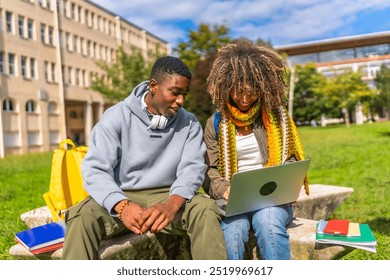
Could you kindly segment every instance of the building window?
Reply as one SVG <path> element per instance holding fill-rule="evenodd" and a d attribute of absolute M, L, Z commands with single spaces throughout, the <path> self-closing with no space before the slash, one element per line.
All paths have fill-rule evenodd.
<path fill-rule="evenodd" d="M 91 27 L 94 29 L 96 29 L 96 24 L 95 13 L 91 12 Z"/>
<path fill-rule="evenodd" d="M 82 22 L 82 8 L 80 5 L 78 8 L 78 21 L 81 22 Z"/>
<path fill-rule="evenodd" d="M 77 67 L 76 69 L 75 77 L 76 79 L 76 85 L 80 85 L 80 79 L 79 74 L 80 76 L 80 71 Z"/>
<path fill-rule="evenodd" d="M 51 131 L 49 132 L 50 144 L 58 144 L 59 142 L 59 131 Z"/>
<path fill-rule="evenodd" d="M 15 110 L 13 101 L 10 99 L 6 98 L 3 102 L 3 111 L 10 112 L 14 111 Z"/>
<path fill-rule="evenodd" d="M 55 63 L 51 63 L 51 81 L 54 82 L 56 81 L 55 72 Z"/>
<path fill-rule="evenodd" d="M 65 34 L 66 48 L 69 52 L 70 50 L 70 33 L 66 32 Z"/>
<path fill-rule="evenodd" d="M 12 13 L 7 11 L 6 14 L 6 31 L 10 33 L 13 33 L 13 26 L 12 21 L 13 15 Z"/>
<path fill-rule="evenodd" d="M 63 32 L 61 31 L 59 31 L 59 47 L 62 48 L 63 48 Z"/>
<path fill-rule="evenodd" d="M 30 77 L 35 79 L 36 77 L 35 66 L 36 68 L 35 64 L 35 60 L 34 58 L 30 58 Z"/>
<path fill-rule="evenodd" d="M 20 36 L 20 37 L 24 37 L 24 26 L 25 18 L 22 16 L 18 16 L 18 32 Z"/>
<path fill-rule="evenodd" d="M 48 104 L 48 113 L 51 114 L 58 114 L 58 107 L 56 102 L 50 101 Z"/>
<path fill-rule="evenodd" d="M 19 141 L 19 133 L 17 132 L 7 132 L 5 133 L 4 134 L 4 143 L 5 147 L 16 147 L 20 146 Z"/>
<path fill-rule="evenodd" d="M 77 119 L 78 117 L 77 112 L 74 110 L 73 110 L 69 112 L 69 117 L 72 119 Z"/>
<path fill-rule="evenodd" d="M 72 67 L 69 66 L 68 69 L 68 84 L 72 85 L 72 75 L 73 71 Z"/>
<path fill-rule="evenodd" d="M 86 55 L 85 48 L 85 43 L 84 38 L 80 38 L 81 53 L 82 55 Z"/>
<path fill-rule="evenodd" d="M 26 108 L 25 106 L 26 112 L 31 113 L 35 112 L 36 110 L 35 102 L 32 100 L 28 100 L 26 103 Z"/>
<path fill-rule="evenodd" d="M 40 145 L 40 135 L 39 131 L 29 131 L 27 134 L 28 141 L 28 145 Z"/>
<path fill-rule="evenodd" d="M 66 67 L 65 66 L 61 66 L 61 73 L 62 83 L 65 84 L 66 84 L 66 79 L 65 75 Z"/>
<path fill-rule="evenodd" d="M 76 8 L 76 4 L 72 3 L 71 6 L 71 18 L 75 20 Z"/>
<path fill-rule="evenodd" d="M 77 49 L 78 41 L 77 43 L 78 39 L 78 36 L 74 35 L 73 38 L 73 50 L 74 52 L 78 52 L 78 47 Z"/>
<path fill-rule="evenodd" d="M 46 60 L 44 63 L 44 76 L 47 83 L 48 81 L 48 70 L 49 64 Z"/>
<path fill-rule="evenodd" d="M 60 1 L 61 3 L 61 0 L 57 0 L 56 3 L 57 13 L 61 12 L 60 11 L 61 5 Z"/>
<path fill-rule="evenodd" d="M 49 45 L 52 46 L 54 45 L 53 40 L 53 27 L 49 27 L 48 29 L 48 33 Z"/>
<path fill-rule="evenodd" d="M 389 44 L 382 44 L 378 45 L 368 46 L 355 48 L 355 53 L 356 53 L 355 57 L 358 58 L 365 57 L 369 57 L 385 55 L 389 54 L 390 52 Z"/>
<path fill-rule="evenodd" d="M 67 18 L 68 14 L 68 9 L 67 11 L 68 5 L 68 0 L 63 0 L 63 13 Z"/>
<path fill-rule="evenodd" d="M 88 27 L 91 27 L 91 21 L 90 14 L 89 10 L 85 10 L 85 20 L 87 24 Z"/>
<path fill-rule="evenodd" d="M 87 87 L 86 78 L 86 71 L 84 70 L 83 69 L 81 73 L 82 77 L 82 85 L 83 87 Z"/>
<path fill-rule="evenodd" d="M 41 23 L 40 27 L 41 37 L 41 41 L 44 45 L 46 42 L 46 25 Z"/>
<path fill-rule="evenodd" d="M 21 56 L 21 74 L 23 78 L 27 78 L 27 57 L 25 56 Z"/>
<path fill-rule="evenodd" d="M 97 30 L 101 31 L 99 30 L 101 30 L 101 18 L 98 14 L 97 17 Z"/>
<path fill-rule="evenodd" d="M 4 74 L 5 73 L 4 62 L 4 53 L 2 52 L 0 52 L 0 74 Z"/>
<path fill-rule="evenodd" d="M 33 23 L 34 23 L 32 19 L 28 19 L 28 37 L 29 39 L 33 39 Z"/>
<path fill-rule="evenodd" d="M 11 53 L 8 54 L 8 58 L 9 74 L 11 75 L 15 75 L 15 55 Z"/>

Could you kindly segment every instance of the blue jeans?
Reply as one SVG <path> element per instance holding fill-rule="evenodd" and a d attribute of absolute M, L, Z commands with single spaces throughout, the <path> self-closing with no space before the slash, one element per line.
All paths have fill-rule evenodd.
<path fill-rule="evenodd" d="M 221 224 L 224 235 L 228 259 L 244 259 L 245 245 L 248 241 L 249 237 L 249 232 L 251 224 L 255 235 L 262 259 L 267 260 L 284 260 L 291 259 L 290 250 L 289 237 L 286 226 L 292 221 L 293 215 L 293 211 L 290 203 L 278 206 L 265 208 L 260 210 L 229 217 L 224 217 Z"/>

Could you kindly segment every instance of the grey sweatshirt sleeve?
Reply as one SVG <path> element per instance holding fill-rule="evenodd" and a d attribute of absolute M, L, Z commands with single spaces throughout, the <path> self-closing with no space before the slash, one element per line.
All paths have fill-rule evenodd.
<path fill-rule="evenodd" d="M 176 194 L 188 200 L 192 199 L 195 194 L 203 183 L 205 172 L 207 167 L 204 161 L 204 158 L 206 147 L 203 141 L 203 133 L 202 128 L 195 116 L 191 114 L 193 118 L 187 139 L 186 140 L 182 153 L 181 160 L 177 169 L 177 178 L 173 184 L 172 183 L 170 194 Z"/>
<path fill-rule="evenodd" d="M 82 163 L 82 171 L 84 182 L 84 187 L 89 194 L 93 198 L 111 214 L 115 216 L 116 212 L 112 209 L 117 203 L 126 197 L 119 185 L 114 178 L 114 168 L 118 163 L 121 153 L 120 130 L 121 122 L 115 121 L 121 118 L 109 118 L 105 117 L 94 128 L 92 132 L 89 149 Z"/>

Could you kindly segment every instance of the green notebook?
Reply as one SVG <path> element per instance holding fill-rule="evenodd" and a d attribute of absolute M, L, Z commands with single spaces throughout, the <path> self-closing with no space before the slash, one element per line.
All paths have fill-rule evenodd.
<path fill-rule="evenodd" d="M 316 243 L 327 244 L 339 245 L 348 246 L 356 248 L 365 250 L 371 252 L 376 253 L 376 246 L 377 242 L 368 224 L 359 224 L 360 228 L 360 236 L 354 236 L 336 235 L 320 233 L 316 232 Z"/>

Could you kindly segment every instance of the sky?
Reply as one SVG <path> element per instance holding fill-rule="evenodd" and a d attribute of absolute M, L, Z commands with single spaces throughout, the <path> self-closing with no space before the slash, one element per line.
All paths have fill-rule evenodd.
<path fill-rule="evenodd" d="M 196 31 L 199 24 L 204 23 L 211 25 L 218 24 L 225 24 L 230 28 L 230 38 L 245 37 L 252 40 L 262 39 L 271 43 L 274 47 L 304 42 L 377 32 L 390 31 L 390 0 L 384 0 L 242 0 L 183 0 L 179 1 L 161 0 L 90 0 L 100 6 L 116 14 L 139 27 L 168 42 L 173 49 L 179 41 L 188 41 L 188 35 L 190 30 Z"/>

